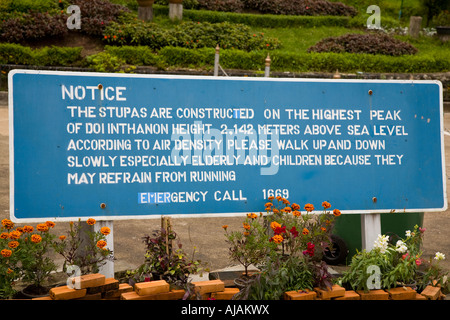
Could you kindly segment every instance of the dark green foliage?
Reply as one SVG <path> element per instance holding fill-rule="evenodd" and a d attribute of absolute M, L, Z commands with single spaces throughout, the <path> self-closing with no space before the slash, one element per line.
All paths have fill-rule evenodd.
<path fill-rule="evenodd" d="M 338 37 L 332 37 L 326 38 L 320 41 L 315 45 L 309 48 L 307 52 L 330 52 L 341 53 L 345 52 L 350 53 L 355 53 L 378 54 L 394 56 L 409 55 L 417 53 L 417 49 L 408 43 L 396 39 L 384 33 L 369 33 L 365 34 L 348 34 Z"/>
<path fill-rule="evenodd" d="M 282 0 L 198 0 L 199 8 L 209 10 L 231 12 L 256 11 L 260 13 L 269 14 L 296 15 L 316 16 L 319 15 L 344 16 L 353 16 L 357 14 L 357 12 L 353 7 L 345 5 L 339 2 L 332 2 L 324 0 L 288 0 L 290 1 Z"/>

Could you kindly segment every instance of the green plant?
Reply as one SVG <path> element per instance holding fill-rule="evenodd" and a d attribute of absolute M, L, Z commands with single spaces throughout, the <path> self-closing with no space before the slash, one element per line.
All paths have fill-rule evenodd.
<path fill-rule="evenodd" d="M 252 300 L 279 300 L 283 298 L 284 292 L 294 290 L 312 289 L 314 285 L 314 276 L 310 264 L 305 257 L 299 256 L 290 256 L 283 259 L 270 259 L 263 269 L 254 277 L 250 279 L 246 287 L 236 295 L 235 299 Z"/>
<path fill-rule="evenodd" d="M 19 279 L 21 275 L 20 260 L 20 255 L 18 254 L 20 243 L 18 240 L 21 234 L 20 231 L 14 232 L 12 230 L 14 226 L 13 222 L 8 219 L 3 219 L 0 229 L 1 232 L 0 237 L 0 246 L 1 250 L 0 263 L 0 299 L 7 299 L 13 297 L 16 292 L 14 286 L 14 282 Z"/>
<path fill-rule="evenodd" d="M 430 257 L 428 261 L 424 261 L 423 274 L 420 275 L 421 284 L 419 288 L 422 289 L 428 284 L 431 284 L 435 286 L 440 286 L 443 293 L 447 295 L 450 291 L 450 284 L 448 280 L 448 271 L 445 271 L 440 264 L 440 260 L 441 261 L 445 259 L 445 254 L 438 252 L 436 252 L 434 257 Z"/>
<path fill-rule="evenodd" d="M 174 286 L 186 289 L 187 295 L 191 293 L 191 286 L 189 276 L 192 274 L 202 273 L 204 270 L 208 270 L 206 264 L 201 261 L 193 258 L 196 251 L 195 247 L 191 258 L 189 258 L 182 248 L 182 244 L 178 238 L 176 233 L 169 228 L 167 229 L 162 228 L 149 235 L 142 238 L 146 248 L 144 263 L 138 269 L 127 272 L 128 276 L 130 282 L 139 282 L 151 280 L 165 280 L 170 284 Z"/>
<path fill-rule="evenodd" d="M 408 43 L 396 39 L 384 33 L 368 33 L 366 34 L 347 34 L 342 36 L 326 38 L 320 41 L 315 45 L 309 48 L 307 52 L 328 52 L 343 53 L 341 52 L 355 53 L 378 54 L 394 56 L 399 56 L 407 54 L 416 54 L 418 50 Z"/>
<path fill-rule="evenodd" d="M 69 229 L 66 235 L 59 236 L 58 240 L 52 242 L 52 245 L 55 251 L 64 258 L 63 269 L 66 273 L 68 266 L 74 266 L 78 267 L 81 274 L 95 273 L 99 271 L 99 268 L 109 260 L 113 259 L 113 252 L 107 248 L 106 236 L 110 233 L 110 229 L 107 227 L 103 227 L 96 231 L 87 226 L 92 226 L 96 223 L 95 219 L 90 218 L 82 223 L 80 219 L 77 223 L 71 222 L 69 224 Z"/>
<path fill-rule="evenodd" d="M 40 294 L 48 292 L 48 289 L 44 287 L 45 283 L 52 272 L 56 271 L 57 267 L 53 260 L 47 255 L 50 249 L 55 236 L 49 232 L 49 229 L 54 227 L 54 223 L 50 221 L 36 225 L 37 232 L 28 237 L 24 237 L 22 243 L 20 244 L 21 250 L 21 265 L 23 276 L 22 280 L 27 283 L 32 287 L 33 291 Z"/>
<path fill-rule="evenodd" d="M 122 70 L 122 67 L 125 63 L 125 61 L 118 57 L 110 54 L 107 52 L 102 52 L 86 57 L 87 62 L 90 68 L 92 68 L 98 72 L 117 72 Z"/>
<path fill-rule="evenodd" d="M 450 26 L 450 11 L 448 10 L 444 10 L 432 20 L 433 25 L 438 26 Z"/>
<path fill-rule="evenodd" d="M 222 227 L 225 231 L 226 241 L 229 246 L 229 253 L 231 260 L 240 263 L 244 268 L 244 275 L 248 278 L 248 267 L 252 265 L 258 266 L 264 263 L 267 258 L 275 248 L 274 243 L 270 242 L 268 237 L 266 235 L 266 228 L 264 225 L 264 219 L 261 214 L 259 216 L 254 213 L 249 213 L 243 224 L 243 231 L 237 231 L 229 232 L 227 224 Z"/>
<path fill-rule="evenodd" d="M 227 240 L 230 246 L 230 257 L 244 266 L 246 274 L 249 264 L 255 264 L 260 271 L 256 276 L 248 280 L 239 298 L 260 299 L 280 299 L 283 293 L 290 290 L 300 290 L 317 286 L 322 288 L 331 287 L 332 278 L 327 269 L 326 263 L 322 261 L 323 251 L 331 246 L 330 238 L 335 219 L 341 214 L 338 209 L 334 209 L 332 213 L 326 210 L 332 207 L 327 201 L 322 202 L 323 212 L 319 214 L 310 214 L 315 210 L 313 204 L 306 204 L 304 208 L 306 212 L 302 214 L 299 205 L 291 202 L 280 196 L 270 196 L 265 206 L 266 215 L 249 213 L 243 223 L 244 231 L 228 232 L 228 226 L 223 226 Z"/>
<path fill-rule="evenodd" d="M 105 42 L 112 45 L 143 45 L 148 46 L 153 49 L 158 49 L 169 46 L 192 48 L 200 48 L 207 47 L 214 48 L 218 45 L 222 48 L 234 48 L 249 51 L 261 49 L 268 49 L 273 50 L 279 47 L 280 43 L 277 39 L 269 38 L 260 33 L 252 33 L 249 27 L 242 24 L 237 24 L 226 22 L 215 23 L 203 22 L 194 22 L 190 21 L 179 23 L 168 28 L 160 24 L 140 21 L 136 21 L 123 23 L 111 23 L 105 30 L 103 37 Z"/>
<path fill-rule="evenodd" d="M 405 234 L 405 238 L 390 239 L 387 235 L 379 235 L 374 244 L 374 248 L 370 250 L 365 250 L 359 251 L 353 256 L 348 270 L 344 274 L 341 280 L 343 284 L 350 287 L 355 290 L 362 290 L 367 291 L 371 289 L 389 289 L 398 285 L 407 285 L 415 282 L 421 276 L 418 272 L 418 268 L 421 264 L 421 247 L 424 230 L 416 225 L 413 231 L 408 230 Z"/>

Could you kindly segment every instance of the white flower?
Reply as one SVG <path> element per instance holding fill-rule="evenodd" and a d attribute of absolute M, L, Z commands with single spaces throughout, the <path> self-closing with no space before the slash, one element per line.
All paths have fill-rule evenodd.
<path fill-rule="evenodd" d="M 411 237 L 411 232 L 412 231 L 408 230 L 406 232 L 406 237 Z"/>
<path fill-rule="evenodd" d="M 407 251 L 407 248 L 405 244 L 402 240 L 398 240 L 396 244 L 396 251 L 400 253 L 403 253 Z"/>
<path fill-rule="evenodd" d="M 378 236 L 374 243 L 374 248 L 379 248 L 381 253 L 385 253 L 388 247 L 389 236 L 379 235 Z"/>
<path fill-rule="evenodd" d="M 440 260 L 444 260 L 445 258 L 445 254 L 438 252 L 436 252 L 434 259 L 440 261 Z"/>

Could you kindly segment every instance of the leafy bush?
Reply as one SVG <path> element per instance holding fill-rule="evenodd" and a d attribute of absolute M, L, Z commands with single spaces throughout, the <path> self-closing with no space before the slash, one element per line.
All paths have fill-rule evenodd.
<path fill-rule="evenodd" d="M 210 47 L 215 48 L 218 43 L 221 48 L 234 48 L 248 51 L 262 49 L 275 49 L 280 46 L 277 39 L 267 39 L 263 34 L 251 32 L 250 27 L 240 24 L 234 24 L 226 22 L 216 23 L 184 22 L 169 29 L 165 28 L 160 25 L 153 23 L 148 23 L 136 20 L 132 23 L 113 23 L 105 29 L 104 35 L 104 39 L 108 44 L 119 45 L 146 45 L 153 49 L 158 49 L 169 46 L 173 46 L 191 48 L 197 48 Z"/>
<path fill-rule="evenodd" d="M 105 0 L 76 0 L 72 3 L 79 6 L 82 13 L 81 16 L 81 31 L 84 33 L 94 35 L 101 35 L 105 27 L 110 23 L 117 20 L 122 13 L 131 11 L 127 8 L 118 4 L 114 4 L 109 1 Z"/>
<path fill-rule="evenodd" d="M 407 54 L 411 55 L 416 53 L 417 49 L 405 42 L 396 39 L 386 34 L 380 33 L 369 33 L 367 34 L 349 34 L 338 37 L 331 37 L 321 40 L 315 45 L 309 48 L 307 52 L 330 52 L 341 53 L 343 52 L 354 53 L 383 54 L 384 55 L 399 56 Z"/>
<path fill-rule="evenodd" d="M 47 37 L 61 36 L 67 34 L 66 16 L 59 14 L 53 16 L 47 13 L 32 12 L 30 13 L 24 13 L 20 16 L 14 17 L 4 21 L 0 25 L 0 41 L 19 43 L 28 40 L 35 40 Z"/>

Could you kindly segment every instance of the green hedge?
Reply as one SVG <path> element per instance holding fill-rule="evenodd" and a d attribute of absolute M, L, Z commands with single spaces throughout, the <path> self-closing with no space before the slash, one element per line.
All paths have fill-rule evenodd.
<path fill-rule="evenodd" d="M 297 16 L 279 15 L 265 14 L 237 13 L 201 10 L 183 9 L 183 19 L 186 20 L 208 22 L 215 23 L 222 22 L 239 23 L 255 27 L 275 28 L 280 27 L 288 28 L 295 27 L 306 27 L 329 26 L 347 26 L 351 18 L 350 17 L 336 16 Z M 153 5 L 154 16 L 168 16 L 168 6 Z"/>
<path fill-rule="evenodd" d="M 59 66 L 63 66 L 80 65 L 84 61 L 81 55 L 82 47 L 46 47 L 39 49 L 33 49 L 18 44 L 0 43 L 0 64 L 7 64 L 30 65 Z"/>
<path fill-rule="evenodd" d="M 392 57 L 380 55 L 341 53 L 291 53 L 272 51 L 270 54 L 272 71 L 307 72 L 311 71 L 324 72 L 355 72 L 414 73 L 445 72 L 450 71 L 450 57 L 442 54 Z M 130 46 L 117 47 L 113 46 L 105 46 L 105 53 L 111 56 L 119 58 L 124 64 L 140 66 L 152 66 L 160 68 L 170 67 L 195 68 L 213 68 L 215 48 L 206 48 L 192 49 L 176 47 L 166 47 L 156 52 L 145 46 L 138 47 Z M 81 48 L 59 47 L 48 47 L 34 50 L 30 48 L 15 44 L 0 44 L 0 64 L 13 64 L 59 66 L 85 66 L 91 60 L 81 58 Z M 226 69 L 264 70 L 264 63 L 267 56 L 267 51 L 256 51 L 248 52 L 232 49 L 220 49 L 220 65 Z M 94 64 L 99 62 L 91 59 Z"/>
<path fill-rule="evenodd" d="M 341 53 L 304 53 L 300 54 L 280 52 L 271 52 L 270 54 L 272 71 L 307 72 L 311 71 L 324 72 L 334 72 L 338 70 L 341 72 L 360 72 L 411 73 L 441 72 L 450 71 L 450 58 L 444 55 L 438 56 L 427 55 L 394 57 L 378 55 Z M 159 59 L 162 59 L 166 65 L 182 67 L 198 67 L 213 66 L 214 62 L 214 50 L 209 48 L 198 50 L 192 50 L 183 48 L 167 47 L 159 51 Z M 220 50 L 220 63 L 223 68 L 250 70 L 263 70 L 265 65 L 266 52 L 259 51 L 247 52 L 239 50 Z"/>

